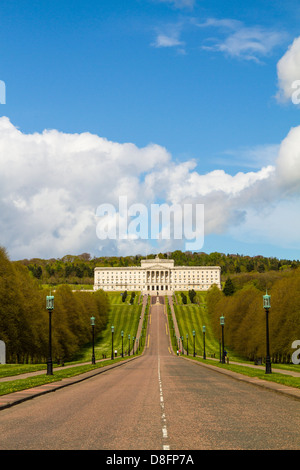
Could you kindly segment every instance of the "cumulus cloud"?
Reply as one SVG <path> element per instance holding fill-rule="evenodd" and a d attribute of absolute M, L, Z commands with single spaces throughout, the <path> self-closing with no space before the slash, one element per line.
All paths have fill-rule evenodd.
<path fill-rule="evenodd" d="M 287 193 L 294 195 L 300 193 L 300 126 L 291 129 L 287 136 L 282 142 L 279 151 L 276 168 L 276 174 L 279 186 Z"/>
<path fill-rule="evenodd" d="M 299 91 L 300 85 L 300 36 L 293 41 L 293 42 L 288 48 L 288 49 L 281 59 L 277 62 L 278 89 L 277 98 L 279 102 L 284 102 L 288 100 L 292 100 L 295 104 L 299 104 L 299 99 L 300 95 Z"/>
<path fill-rule="evenodd" d="M 131 143 L 119 144 L 89 133 L 75 134 L 67 134 L 53 130 L 46 130 L 42 133 L 24 134 L 13 125 L 5 116 L 0 121 L 0 168 L 1 244 L 7 247 L 13 258 L 28 257 L 47 255 L 56 256 L 71 252 L 87 251 L 89 247 L 95 247 L 97 239 L 95 233 L 95 209 L 104 202 L 118 203 L 119 194 L 126 194 L 130 203 L 138 200 L 147 201 L 147 193 L 142 184 L 143 174 L 167 164 L 171 157 L 163 147 L 151 144 L 144 148 L 138 148 Z"/>
<path fill-rule="evenodd" d="M 154 144 L 141 148 L 131 143 L 120 144 L 89 133 L 68 134 L 54 130 L 46 130 L 41 133 L 25 134 L 14 126 L 7 117 L 1 117 L 0 122 L 0 211 L 1 228 L 0 244 L 5 246 L 13 259 L 36 257 L 58 257 L 70 253 L 74 254 L 84 252 L 99 255 L 102 248 L 106 254 L 130 254 L 151 252 L 151 240 L 137 239 L 133 236 L 128 239 L 118 239 L 101 240 L 97 235 L 97 208 L 103 204 L 111 204 L 119 217 L 120 196 L 126 196 L 128 205 L 139 204 L 149 208 L 151 204 L 203 204 L 205 208 L 205 235 L 212 233 L 223 233 L 236 227 L 251 226 L 251 220 L 258 220 L 262 214 L 271 214 L 281 202 L 290 198 L 298 198 L 300 189 L 300 126 L 292 129 L 279 147 L 278 157 L 273 165 L 267 164 L 255 171 L 241 172 L 231 175 L 220 169 L 203 174 L 198 173 L 195 161 L 175 162 L 165 148 Z M 162 240 L 160 247 L 166 247 L 170 250 L 180 248 L 180 240 Z"/>

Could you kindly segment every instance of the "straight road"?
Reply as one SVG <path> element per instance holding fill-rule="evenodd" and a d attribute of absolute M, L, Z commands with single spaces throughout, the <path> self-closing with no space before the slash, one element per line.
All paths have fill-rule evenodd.
<path fill-rule="evenodd" d="M 168 450 L 173 451 L 223 449 L 253 450 L 260 449 L 300 449 L 299 425 L 300 421 L 299 401 L 231 378 L 171 354 L 166 316 L 163 305 L 152 304 L 150 314 L 147 347 L 143 356 L 131 362 L 82 382 L 4 410 L 0 411 L 0 450 L 42 449 L 47 450 Z"/>

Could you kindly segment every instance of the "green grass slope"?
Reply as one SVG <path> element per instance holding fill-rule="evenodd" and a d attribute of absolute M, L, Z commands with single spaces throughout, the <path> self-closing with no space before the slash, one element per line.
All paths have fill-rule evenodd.
<path fill-rule="evenodd" d="M 183 304 L 180 292 L 175 293 L 177 303 L 174 303 L 174 309 L 180 333 L 183 338 L 184 349 L 187 349 L 187 340 L 186 336 L 188 333 L 188 345 L 189 355 L 193 355 L 194 347 L 193 329 L 195 332 L 195 351 L 196 355 L 203 355 L 203 336 L 202 327 L 206 326 L 205 339 L 205 344 L 206 356 L 219 358 L 220 351 L 221 329 L 219 338 L 215 337 L 212 330 L 206 304 L 206 292 L 197 292 L 196 303 L 192 304 L 191 303 Z M 231 359 L 238 359 L 236 355 L 226 347 L 226 330 L 225 333 L 225 347 Z M 186 293 L 188 302 L 189 302 L 188 293 Z"/>

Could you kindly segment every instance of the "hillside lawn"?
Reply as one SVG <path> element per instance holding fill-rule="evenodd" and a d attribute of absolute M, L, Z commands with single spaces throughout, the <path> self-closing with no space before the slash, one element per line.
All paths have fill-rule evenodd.
<path fill-rule="evenodd" d="M 122 340 L 121 331 L 123 331 L 123 350 L 124 354 L 128 351 L 129 343 L 128 335 L 130 335 L 130 348 L 132 351 L 132 338 L 136 336 L 142 308 L 142 301 L 140 298 L 140 293 L 136 292 L 135 298 L 132 306 L 130 303 L 130 293 L 128 294 L 125 302 L 122 302 L 121 292 L 109 292 L 108 294 L 111 306 L 106 327 L 95 340 L 95 359 L 97 360 L 111 357 L 112 349 L 112 335 L 111 326 L 114 326 L 113 343 L 113 349 L 117 351 L 117 355 L 120 356 L 122 352 Z M 74 360 L 84 362 L 90 360 L 92 353 L 92 343 L 87 345 Z"/>
<path fill-rule="evenodd" d="M 195 300 L 196 303 L 190 303 L 188 292 L 184 292 L 187 297 L 187 304 L 183 304 L 181 296 L 181 292 L 176 292 L 175 295 L 177 303 L 174 303 L 174 309 L 180 333 L 180 336 L 183 336 L 183 345 L 185 350 L 187 347 L 187 341 L 186 336 L 188 333 L 188 345 L 189 355 L 193 355 L 194 347 L 193 330 L 195 330 L 195 351 L 196 355 L 203 356 L 203 336 L 202 327 L 206 326 L 205 339 L 205 351 L 207 357 L 212 357 L 219 358 L 220 354 L 221 330 L 221 325 L 219 338 L 214 337 L 212 330 L 206 304 L 206 292 L 197 292 Z M 238 356 L 226 346 L 226 326 L 225 324 L 224 333 L 224 339 L 225 349 L 227 352 L 227 356 L 230 360 L 243 361 L 243 358 Z"/>

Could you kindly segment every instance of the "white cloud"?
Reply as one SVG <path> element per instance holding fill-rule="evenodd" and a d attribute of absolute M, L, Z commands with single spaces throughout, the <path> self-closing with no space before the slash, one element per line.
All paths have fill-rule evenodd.
<path fill-rule="evenodd" d="M 131 143 L 119 144 L 89 133 L 67 134 L 54 130 L 31 134 L 26 134 L 17 129 L 7 118 L 1 117 L 0 122 L 0 221 L 1 225 L 0 244 L 5 246 L 13 259 L 36 257 L 58 257 L 70 253 L 74 254 L 84 252 L 99 254 L 98 250 L 101 245 L 106 249 L 106 253 L 132 253 L 151 251 L 149 240 L 100 240 L 96 233 L 97 221 L 96 208 L 103 203 L 110 203 L 118 210 L 119 196 L 127 195 L 129 204 L 139 203 L 149 207 L 153 203 L 181 204 L 188 203 L 205 204 L 205 233 L 224 233 L 237 227 L 251 227 L 260 220 L 265 220 L 265 213 L 270 218 L 273 212 L 278 215 L 279 209 L 284 210 L 284 202 L 295 201 L 297 207 L 300 190 L 300 126 L 292 129 L 280 145 L 277 159 L 271 164 L 263 165 L 257 171 L 241 172 L 231 175 L 221 169 L 201 175 L 196 169 L 195 161 L 176 163 L 164 147 L 152 144 L 140 149 Z M 178 248 L 179 240 L 162 240 L 160 247 Z M 273 222 L 265 236 L 276 240 Z M 280 220 L 276 218 L 278 227 Z M 285 232 L 288 238 L 287 226 Z"/>
<path fill-rule="evenodd" d="M 183 42 L 178 39 L 177 35 L 169 36 L 165 34 L 158 34 L 158 35 L 155 41 L 152 45 L 157 48 L 168 47 L 183 46 L 184 44 Z"/>
<path fill-rule="evenodd" d="M 219 157 L 214 158 L 214 162 L 222 166 L 229 166 L 233 167 L 235 166 L 247 168 L 258 169 L 262 168 L 264 166 L 274 165 L 276 159 L 278 155 L 279 148 L 279 144 L 266 144 L 262 145 L 258 145 L 250 148 L 244 147 L 236 149 L 224 151 Z"/>
<path fill-rule="evenodd" d="M 295 84 L 296 88 L 292 85 L 296 82 L 300 80 L 300 36 L 293 41 L 293 42 L 288 48 L 288 49 L 281 59 L 278 61 L 277 66 L 278 84 L 279 90 L 277 96 L 278 101 L 282 101 L 283 102 L 292 99 L 293 95 L 299 98 L 299 91 L 297 96 L 297 87 L 299 90 L 300 82 Z"/>
<path fill-rule="evenodd" d="M 182 22 L 171 24 L 165 24 L 161 27 L 156 29 L 156 37 L 155 41 L 151 45 L 152 47 L 161 48 L 172 48 L 174 47 L 181 52 L 184 52 L 184 47 L 185 43 L 179 39 L 180 37 L 183 26 Z"/>
<path fill-rule="evenodd" d="M 89 133 L 75 134 L 67 134 L 54 130 L 26 135 L 18 130 L 5 116 L 0 121 L 0 208 L 1 230 L 0 243 L 8 248 L 14 258 L 48 255 L 57 256 L 70 252 L 87 251 L 89 246 L 93 248 L 97 242 L 95 213 L 97 206 L 104 202 L 117 203 L 120 192 L 126 194 L 129 201 L 146 200 L 147 194 L 140 181 L 142 175 L 154 168 L 166 165 L 171 157 L 165 149 L 153 143 L 144 148 L 138 148 L 130 143 L 121 144 L 112 142 Z"/>
<path fill-rule="evenodd" d="M 193 8 L 195 4 L 195 0 L 157 0 L 161 3 L 167 3 L 172 5 L 176 8 L 180 9 L 184 9 L 186 8 L 191 9 Z"/>
<path fill-rule="evenodd" d="M 262 58 L 267 56 L 272 52 L 274 48 L 282 43 L 286 37 L 285 33 L 266 29 L 258 26 L 248 27 L 239 21 L 231 19 L 220 19 L 210 18 L 198 26 L 202 28 L 209 28 L 207 27 L 218 28 L 225 36 L 221 40 L 215 39 L 208 40 L 213 44 L 201 46 L 203 49 L 222 52 L 231 57 L 251 61 L 260 62 Z"/>
<path fill-rule="evenodd" d="M 300 126 L 291 129 L 287 136 L 282 142 L 279 151 L 278 158 L 276 164 L 276 176 L 282 190 L 289 194 L 300 194 Z"/>

